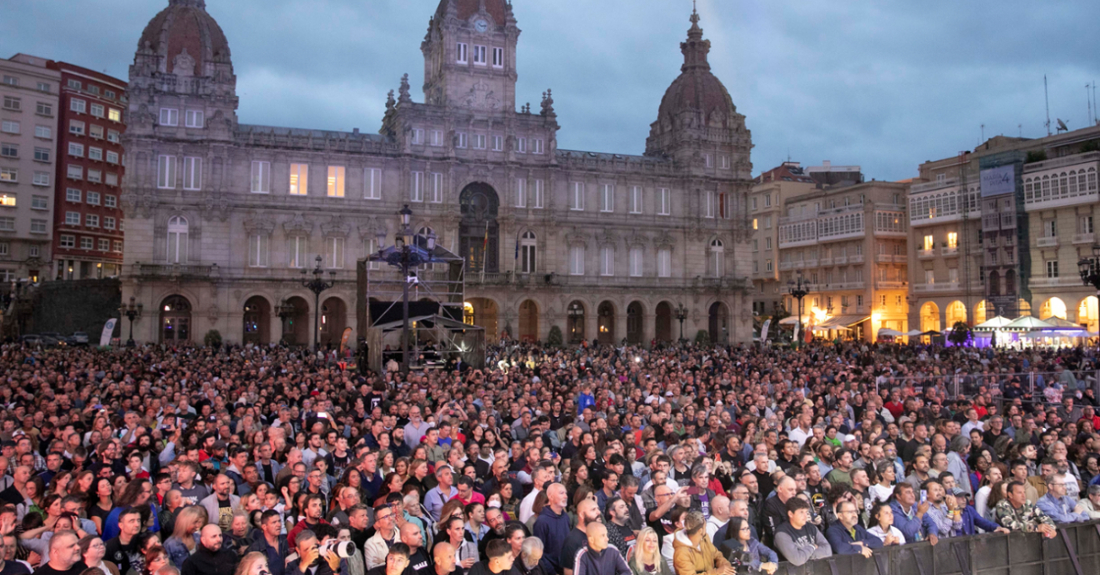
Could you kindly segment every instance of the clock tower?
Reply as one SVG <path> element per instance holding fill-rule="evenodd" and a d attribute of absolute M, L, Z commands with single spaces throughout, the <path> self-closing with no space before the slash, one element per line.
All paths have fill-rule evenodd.
<path fill-rule="evenodd" d="M 517 79 L 515 51 L 519 33 L 510 3 L 503 0 L 441 0 L 422 45 L 425 62 L 425 83 L 423 88 L 426 102 L 430 105 L 446 106 L 487 113 L 515 112 L 515 84 Z"/>

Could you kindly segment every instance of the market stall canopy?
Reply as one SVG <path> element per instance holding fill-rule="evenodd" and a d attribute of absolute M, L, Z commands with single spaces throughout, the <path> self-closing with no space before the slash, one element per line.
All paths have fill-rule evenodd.
<path fill-rule="evenodd" d="M 878 331 L 878 337 L 899 337 L 904 336 L 907 334 L 888 328 L 883 328 Z"/>
<path fill-rule="evenodd" d="M 1078 330 L 1083 329 L 1082 326 L 1070 321 L 1055 316 L 1051 316 L 1042 320 L 1055 328 L 1060 328 Z"/>
<path fill-rule="evenodd" d="M 1011 323 L 1011 320 L 998 315 L 974 327 L 977 330 L 982 330 L 999 329 L 1004 327 Z"/>
<path fill-rule="evenodd" d="M 795 325 L 799 323 L 798 316 L 792 316 L 794 315 L 781 319 L 779 322 L 780 325 Z M 803 315 L 801 323 L 805 326 L 811 323 L 811 315 Z"/>
<path fill-rule="evenodd" d="M 937 336 L 942 335 L 942 333 L 938 331 L 934 330 L 929 330 L 927 331 L 921 332 L 920 335 L 925 336 Z"/>
<path fill-rule="evenodd" d="M 870 315 L 839 315 L 825 320 L 818 325 L 820 327 L 837 330 L 846 330 L 870 318 Z"/>
<path fill-rule="evenodd" d="M 923 333 L 919 330 L 915 329 L 908 332 L 907 331 L 904 335 L 912 337 L 919 336 L 923 335 L 921 334 Z"/>
<path fill-rule="evenodd" d="M 1048 323 L 1031 316 L 1023 316 L 1016 319 L 1004 326 L 1004 329 L 1009 330 L 1016 330 L 1025 331 L 1049 328 L 1054 327 Z"/>

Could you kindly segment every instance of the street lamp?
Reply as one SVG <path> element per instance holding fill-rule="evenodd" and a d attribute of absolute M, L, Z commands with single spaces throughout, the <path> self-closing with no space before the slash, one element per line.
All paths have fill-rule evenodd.
<path fill-rule="evenodd" d="M 396 235 L 393 249 L 387 252 L 384 246 L 385 236 L 384 230 L 378 233 L 379 259 L 393 266 L 401 269 L 403 290 L 402 361 L 402 373 L 408 373 L 410 368 L 409 351 L 409 284 L 418 282 L 417 276 L 410 276 L 410 271 L 414 271 L 421 265 L 431 262 L 437 238 L 434 232 L 429 231 L 425 238 L 425 246 L 421 248 L 410 228 L 412 212 L 406 203 L 402 210 L 398 211 L 400 227 Z"/>
<path fill-rule="evenodd" d="M 788 281 L 788 290 L 791 296 L 798 300 L 797 319 L 797 329 L 798 337 L 801 338 L 802 334 L 802 327 L 801 320 L 803 313 L 803 299 L 809 292 L 809 285 L 803 281 L 803 276 L 797 275 L 797 283 L 794 281 Z M 800 348 L 800 343 L 796 337 L 795 346 Z"/>
<path fill-rule="evenodd" d="M 287 319 L 293 315 L 296 308 L 284 299 L 276 306 L 276 315 L 281 319 L 281 343 L 287 343 L 286 339 L 287 327 L 286 323 Z"/>
<path fill-rule="evenodd" d="M 135 303 L 135 297 L 130 296 L 128 304 L 123 304 L 119 309 L 120 313 L 128 318 L 129 322 L 129 336 L 126 345 L 128 347 L 135 347 L 135 342 L 133 338 L 133 323 L 135 319 L 140 317 L 142 313 L 143 304 L 139 303 Z"/>
<path fill-rule="evenodd" d="M 324 272 L 321 266 L 323 260 L 321 255 L 317 255 L 316 260 L 316 267 L 312 272 L 313 278 L 309 279 L 307 275 L 308 270 L 302 269 L 301 274 L 308 279 L 302 280 L 302 285 L 315 294 L 313 342 L 314 353 L 319 349 L 319 320 L 321 312 L 319 306 L 319 297 L 321 293 L 331 288 L 335 285 L 336 272 L 332 270 L 329 271 L 330 277 L 330 281 L 323 280 Z"/>
<path fill-rule="evenodd" d="M 675 311 L 677 320 L 679 321 L 680 333 L 679 342 L 682 346 L 685 342 L 685 339 L 683 333 L 683 321 L 687 318 L 688 312 L 687 308 L 681 303 L 679 303 Z"/>
<path fill-rule="evenodd" d="M 1084 258 L 1078 261 L 1079 274 L 1082 280 L 1085 285 L 1091 285 L 1097 290 L 1098 298 L 1100 300 L 1100 245 L 1094 245 L 1092 248 L 1093 257 L 1089 258 Z"/>

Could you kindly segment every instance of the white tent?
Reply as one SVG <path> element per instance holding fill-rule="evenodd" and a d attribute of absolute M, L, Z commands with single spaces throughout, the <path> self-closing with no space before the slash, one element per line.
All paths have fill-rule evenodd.
<path fill-rule="evenodd" d="M 990 329 L 997 329 L 1002 328 L 1011 323 L 1011 321 L 1002 316 L 996 316 L 974 327 L 975 330 Z"/>
<path fill-rule="evenodd" d="M 1054 327 L 1048 323 L 1031 316 L 1021 316 L 1004 326 L 1004 330 L 1015 330 L 1026 331 L 1044 329 Z"/>
<path fill-rule="evenodd" d="M 899 337 L 904 336 L 907 334 L 888 328 L 883 328 L 878 331 L 878 337 Z"/>

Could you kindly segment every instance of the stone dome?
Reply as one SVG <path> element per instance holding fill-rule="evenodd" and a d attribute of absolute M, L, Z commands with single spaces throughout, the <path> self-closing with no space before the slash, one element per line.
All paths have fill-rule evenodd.
<path fill-rule="evenodd" d="M 692 25 L 688 32 L 688 39 L 680 45 L 685 58 L 681 73 L 668 88 L 662 99 L 654 129 L 660 133 L 682 127 L 711 127 L 733 128 L 737 116 L 736 108 L 727 90 L 719 79 L 711 73 L 707 57 L 710 47 L 709 41 L 702 38 L 702 29 L 698 26 L 699 16 L 694 12 L 691 17 Z"/>
<path fill-rule="evenodd" d="M 140 37 L 138 49 L 139 53 L 151 51 L 162 59 L 162 72 L 186 76 L 212 76 L 213 64 L 231 64 L 229 47 L 225 36 L 218 24 L 205 10 L 205 0 L 169 0 L 169 5 L 155 16 L 148 24 Z"/>

